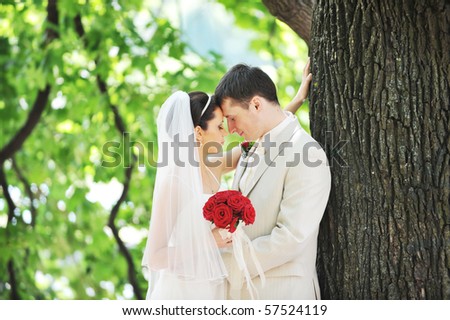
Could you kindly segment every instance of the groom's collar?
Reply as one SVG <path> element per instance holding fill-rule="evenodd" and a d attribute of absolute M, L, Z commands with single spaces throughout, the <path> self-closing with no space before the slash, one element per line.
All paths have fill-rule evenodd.
<path fill-rule="evenodd" d="M 284 119 L 287 121 L 285 125 L 281 131 L 274 137 L 270 135 L 265 135 L 260 146 L 256 149 L 262 148 L 261 152 L 256 152 L 257 156 L 261 157 L 255 171 L 254 175 L 250 178 L 250 182 L 246 189 L 247 190 L 242 190 L 244 195 L 246 196 L 249 194 L 268 167 L 273 166 L 272 164 L 276 158 L 280 155 L 285 148 L 291 147 L 293 146 L 285 143 L 289 142 L 295 133 L 300 130 L 300 126 L 297 119 L 290 119 Z M 237 181 L 242 177 L 243 169 L 237 177 Z M 252 156 L 249 152 L 249 157 Z"/>

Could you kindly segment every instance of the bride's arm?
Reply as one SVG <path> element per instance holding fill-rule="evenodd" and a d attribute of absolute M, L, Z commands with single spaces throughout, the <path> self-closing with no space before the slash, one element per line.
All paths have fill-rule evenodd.
<path fill-rule="evenodd" d="M 304 68 L 303 73 L 301 85 L 296 95 L 290 103 L 285 107 L 284 111 L 289 111 L 295 114 L 300 107 L 307 98 L 308 97 L 309 87 L 312 80 L 312 75 L 310 72 L 310 59 L 308 59 L 308 61 Z"/>

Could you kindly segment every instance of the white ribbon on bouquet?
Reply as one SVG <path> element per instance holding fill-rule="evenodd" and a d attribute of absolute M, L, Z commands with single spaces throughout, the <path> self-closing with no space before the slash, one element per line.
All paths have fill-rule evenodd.
<path fill-rule="evenodd" d="M 255 266 L 261 281 L 261 285 L 264 286 L 266 278 L 263 270 L 260 264 L 251 241 L 242 228 L 243 222 L 240 222 L 235 231 L 236 232 L 231 233 L 225 229 L 221 229 L 219 232 L 223 239 L 230 238 L 232 239 L 233 255 L 240 271 L 244 274 L 247 286 L 251 299 L 257 299 L 259 296 L 257 289 L 253 283 L 245 261 L 244 252 L 244 245 L 248 246 L 251 258 Z M 242 286 L 242 282 L 240 280 L 237 284 L 235 281 L 231 281 L 230 295 L 234 299 L 240 299 L 240 294 Z"/>

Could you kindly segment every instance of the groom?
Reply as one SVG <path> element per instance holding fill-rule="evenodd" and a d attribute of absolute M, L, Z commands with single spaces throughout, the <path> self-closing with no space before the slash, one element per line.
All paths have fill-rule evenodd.
<path fill-rule="evenodd" d="M 234 177 L 233 188 L 239 190 L 252 201 L 256 211 L 256 219 L 254 224 L 243 228 L 251 240 L 258 259 L 266 277 L 264 287 L 248 248 L 245 250 L 246 263 L 259 294 L 259 299 L 267 300 L 280 299 L 321 299 L 316 270 L 317 238 L 320 224 L 329 196 L 331 181 L 327 158 L 319 144 L 301 128 L 296 117 L 290 113 L 286 113 L 280 108 L 274 83 L 261 69 L 240 64 L 235 66 L 224 75 L 216 89 L 215 94 L 226 118 L 230 132 L 236 132 L 249 141 L 257 142 L 241 159 Z M 228 299 L 250 299 L 242 271 L 237 266 L 231 252 L 224 251 L 223 255 L 229 274 Z"/>

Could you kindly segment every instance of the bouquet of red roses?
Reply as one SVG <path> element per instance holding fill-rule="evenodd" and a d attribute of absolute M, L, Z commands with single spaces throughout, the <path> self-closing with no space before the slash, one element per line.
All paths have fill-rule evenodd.
<path fill-rule="evenodd" d="M 240 220 L 246 225 L 253 224 L 255 220 L 255 210 L 250 200 L 239 191 L 231 190 L 218 192 L 210 197 L 203 207 L 203 214 L 205 219 L 214 223 L 216 227 L 221 228 L 232 234 L 233 255 L 239 268 L 244 274 L 249 292 L 252 299 L 257 298 L 258 294 L 257 290 L 253 283 L 247 267 L 243 249 L 246 244 L 250 252 L 250 256 L 256 268 L 261 279 L 261 283 L 264 287 L 265 281 L 265 277 L 264 272 L 257 258 L 251 241 L 242 229 L 238 228 Z M 240 286 L 243 283 L 239 281 L 233 281 L 229 291 L 236 293 L 241 291 Z M 223 238 L 229 236 L 224 234 L 220 233 Z M 236 300 L 240 298 L 240 294 L 235 296 Z"/>
<path fill-rule="evenodd" d="M 203 214 L 205 219 L 214 223 L 216 227 L 226 229 L 231 233 L 235 231 L 240 221 L 244 221 L 245 225 L 253 224 L 255 217 L 255 210 L 249 198 L 245 197 L 241 192 L 232 190 L 218 192 L 210 197 L 203 207 Z"/>

